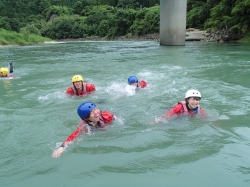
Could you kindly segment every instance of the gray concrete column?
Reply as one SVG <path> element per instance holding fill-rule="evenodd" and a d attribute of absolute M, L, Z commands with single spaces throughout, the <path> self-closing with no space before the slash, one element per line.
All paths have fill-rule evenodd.
<path fill-rule="evenodd" d="M 185 45 L 186 27 L 186 18 L 187 4 L 187 0 L 160 0 L 160 45 L 176 46 Z"/>

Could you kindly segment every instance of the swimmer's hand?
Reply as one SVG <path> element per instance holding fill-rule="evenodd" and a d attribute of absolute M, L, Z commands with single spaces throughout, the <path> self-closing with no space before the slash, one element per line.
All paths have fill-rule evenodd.
<path fill-rule="evenodd" d="M 155 117 L 155 120 L 152 122 L 151 123 L 152 125 L 156 125 L 160 123 L 164 123 L 165 122 L 166 123 L 167 122 L 167 118 L 162 116 L 158 116 L 160 117 Z"/>
<path fill-rule="evenodd" d="M 64 151 L 64 147 L 59 147 L 59 148 L 55 150 L 52 154 L 53 159 L 54 158 L 56 158 L 60 157 L 61 153 Z"/>

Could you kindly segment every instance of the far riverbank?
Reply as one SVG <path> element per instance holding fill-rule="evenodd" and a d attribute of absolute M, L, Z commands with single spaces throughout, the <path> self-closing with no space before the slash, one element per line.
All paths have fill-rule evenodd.
<path fill-rule="evenodd" d="M 151 33 L 153 34 L 148 34 L 139 36 L 133 35 L 135 36 L 122 36 L 110 39 L 108 39 L 104 37 L 91 37 L 87 38 L 69 39 L 65 39 L 57 40 L 58 42 L 77 41 L 155 41 L 159 42 L 160 40 L 160 34 L 158 33 Z M 205 33 L 205 31 L 203 31 L 196 29 L 187 29 L 186 32 L 186 41 L 195 41 L 206 40 Z"/>

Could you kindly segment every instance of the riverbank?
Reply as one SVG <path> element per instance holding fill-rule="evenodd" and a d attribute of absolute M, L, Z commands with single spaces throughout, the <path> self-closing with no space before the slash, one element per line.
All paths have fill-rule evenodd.
<path fill-rule="evenodd" d="M 58 42 L 76 41 L 159 41 L 159 33 L 152 33 L 154 34 L 149 34 L 141 36 L 122 36 L 110 39 L 103 37 L 91 37 L 85 38 L 71 39 L 67 39 L 55 40 Z"/>
<path fill-rule="evenodd" d="M 68 39 L 64 39 L 48 41 L 43 42 L 44 44 L 53 43 L 61 43 L 73 41 L 154 41 L 159 42 L 160 40 L 160 34 L 158 33 L 151 33 L 153 34 L 148 34 L 140 36 L 135 36 L 137 35 L 131 36 L 122 36 L 110 39 L 103 37 L 92 37 L 86 38 Z M 186 29 L 186 34 L 185 41 L 202 41 L 217 42 L 222 41 L 221 39 L 210 37 L 207 32 L 202 30 L 191 28 L 188 29 Z M 11 45 L 0 45 L 1 47 L 8 46 L 13 46 Z M 42 43 L 37 43 L 40 44 Z M 17 44 L 12 44 L 15 45 Z"/>
<path fill-rule="evenodd" d="M 186 29 L 186 32 L 185 41 L 198 41 L 217 42 L 222 42 L 235 41 L 239 41 L 240 37 L 231 37 L 231 39 L 227 38 L 226 39 L 226 35 L 218 34 L 218 31 L 210 33 L 206 32 L 206 31 L 193 28 L 188 28 L 190 29 Z M 160 40 L 160 34 L 158 33 L 151 33 L 153 34 L 148 34 L 140 36 L 122 36 L 110 39 L 108 39 L 104 37 L 93 37 L 87 38 L 69 39 L 57 40 L 57 42 L 79 41 L 155 41 L 159 42 Z M 245 41 L 249 41 L 249 38 L 248 40 Z"/>
<path fill-rule="evenodd" d="M 153 34 L 148 34 L 140 36 L 135 36 L 137 35 L 131 36 L 122 36 L 110 39 L 104 38 L 106 37 L 95 37 L 85 38 L 71 39 L 67 39 L 57 40 L 57 42 L 61 42 L 76 41 L 155 41 L 159 42 L 160 40 L 160 34 L 158 33 L 151 33 Z M 206 35 L 206 31 L 204 31 L 197 29 L 192 29 L 192 28 L 186 30 L 186 41 L 197 41 L 206 40 L 205 33 Z"/>

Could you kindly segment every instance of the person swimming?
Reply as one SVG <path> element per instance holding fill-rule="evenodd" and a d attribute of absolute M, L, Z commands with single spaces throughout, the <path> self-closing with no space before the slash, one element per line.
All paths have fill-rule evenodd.
<path fill-rule="evenodd" d="M 74 95 L 79 96 L 81 97 L 89 94 L 95 91 L 96 91 L 95 85 L 91 83 L 85 83 L 82 76 L 80 75 L 74 75 L 72 78 L 72 84 L 66 91 L 66 93 L 73 96 Z"/>
<path fill-rule="evenodd" d="M 87 133 L 90 131 L 96 130 L 102 128 L 103 128 L 108 125 L 114 120 L 116 119 L 115 115 L 107 111 L 102 111 L 96 107 L 96 105 L 92 102 L 85 102 L 78 106 L 77 112 L 81 120 L 80 124 L 79 124 L 74 132 L 70 135 L 68 137 L 61 145 L 61 146 L 52 153 L 52 157 L 57 158 L 58 158 L 65 149 L 65 147 L 66 147 L 82 133 Z"/>
<path fill-rule="evenodd" d="M 134 89 L 137 91 L 141 88 L 145 88 L 147 86 L 147 82 L 143 80 L 140 80 L 140 82 L 136 76 L 130 76 L 128 79 L 128 85 L 133 86 L 137 89 Z"/>
<path fill-rule="evenodd" d="M 10 68 L 9 69 L 5 67 L 1 67 L 0 70 L 0 77 L 14 77 L 10 74 L 14 72 L 13 63 L 12 61 L 9 62 Z"/>
<path fill-rule="evenodd" d="M 173 108 L 169 110 L 159 118 L 164 119 L 170 119 L 176 115 L 184 115 L 193 117 L 194 116 L 198 115 L 203 117 L 207 117 L 206 112 L 201 108 L 199 104 L 201 99 L 201 94 L 198 90 L 190 89 L 192 90 L 188 90 L 185 95 L 185 100 L 179 101 Z M 158 120 L 153 123 L 155 124 L 159 123 L 158 122 Z"/>

